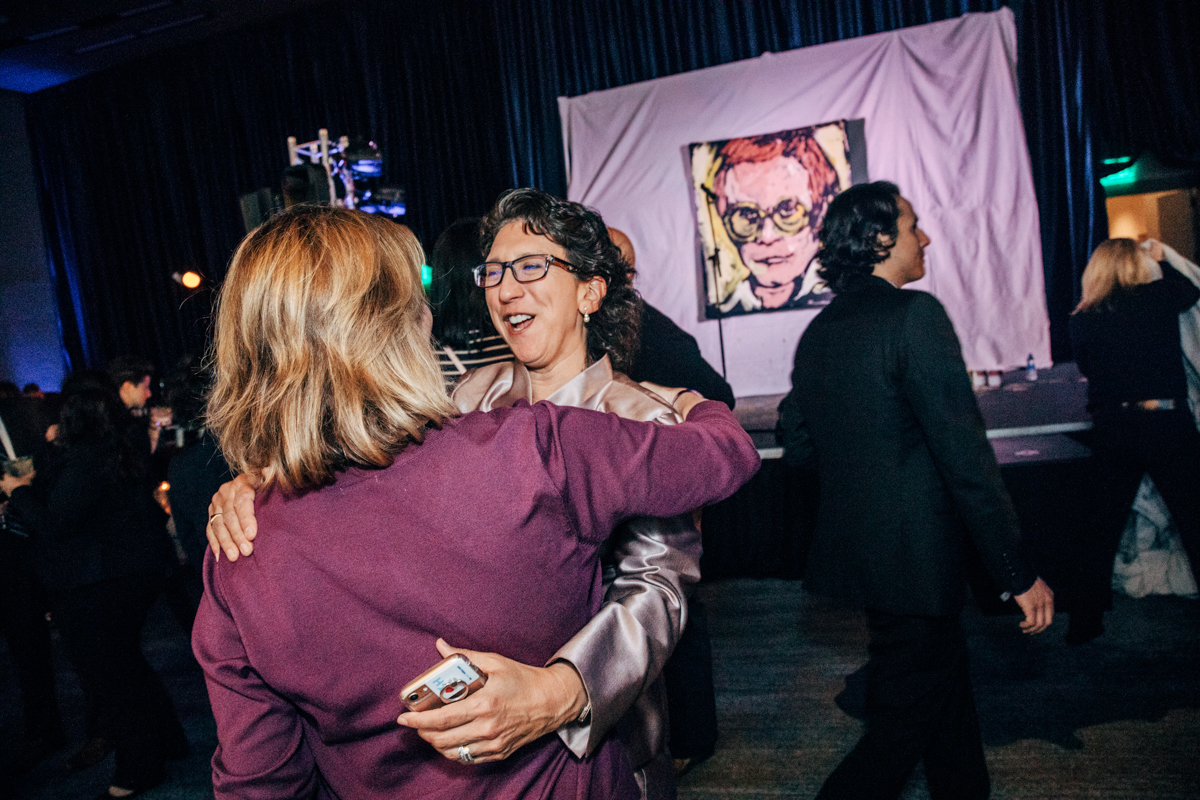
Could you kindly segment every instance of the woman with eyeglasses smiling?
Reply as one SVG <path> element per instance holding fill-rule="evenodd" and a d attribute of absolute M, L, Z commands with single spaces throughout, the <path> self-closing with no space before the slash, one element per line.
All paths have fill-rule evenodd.
<path fill-rule="evenodd" d="M 503 195 L 482 223 L 482 241 L 487 260 L 474 271 L 494 324 L 515 355 L 515 362 L 486 366 L 465 377 L 452 397 L 460 411 L 498 409 L 526 401 L 589 408 L 668 425 L 680 419 L 664 399 L 622 375 L 636 352 L 643 304 L 632 286 L 633 270 L 611 239 L 601 217 L 581 205 L 532 189 L 519 189 Z M 687 588 L 699 578 L 700 535 L 690 514 L 669 519 L 636 519 L 614 532 L 605 585 L 607 606 L 550 661 L 573 666 L 579 683 L 571 688 L 588 702 L 588 713 L 577 719 L 551 715 L 530 702 L 514 707 L 511 714 L 497 715 L 467 706 L 451 711 L 405 715 L 439 749 L 459 739 L 481 737 L 479 748 L 493 757 L 506 757 L 513 743 L 554 730 L 580 757 L 598 747 L 623 717 L 622 736 L 645 798 L 674 797 L 674 778 L 666 745 L 667 723 L 664 686 L 658 675 L 686 623 Z M 520 721 L 525 716 L 544 721 L 535 726 Z"/>

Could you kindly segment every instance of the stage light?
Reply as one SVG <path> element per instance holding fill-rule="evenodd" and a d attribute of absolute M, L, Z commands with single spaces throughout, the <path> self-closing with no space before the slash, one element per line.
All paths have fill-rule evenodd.
<path fill-rule="evenodd" d="M 432 279 L 432 269 L 430 265 L 423 263 L 420 269 L 422 287 L 427 290 L 431 287 Z"/>
<path fill-rule="evenodd" d="M 321 128 L 317 140 L 300 144 L 294 136 L 287 139 L 289 167 L 285 174 L 283 193 L 285 206 L 289 207 L 295 202 L 319 203 L 359 210 L 366 213 L 387 215 L 395 219 L 407 213 L 404 188 L 397 186 L 382 186 L 383 156 L 376 143 L 365 138 L 338 137 L 336 142 L 330 139 L 327 129 Z M 243 197 L 243 213 L 249 230 L 251 215 L 247 215 L 247 200 Z M 328 186 L 327 194 L 313 196 L 312 191 L 321 186 Z M 299 188 L 307 189 L 303 196 L 294 190 Z"/>
<path fill-rule="evenodd" d="M 382 175 L 383 156 L 375 143 L 354 138 L 342 154 L 349 169 L 357 176 L 372 177 Z"/>
<path fill-rule="evenodd" d="M 182 273 L 178 272 L 172 273 L 172 279 L 187 289 L 192 290 L 199 288 L 203 281 L 202 276 L 197 272 L 189 270 Z"/>
<path fill-rule="evenodd" d="M 406 195 L 403 187 L 391 186 L 384 186 L 373 189 L 368 188 L 364 191 L 358 206 L 359 210 L 371 214 L 385 214 L 395 218 L 406 214 Z"/>

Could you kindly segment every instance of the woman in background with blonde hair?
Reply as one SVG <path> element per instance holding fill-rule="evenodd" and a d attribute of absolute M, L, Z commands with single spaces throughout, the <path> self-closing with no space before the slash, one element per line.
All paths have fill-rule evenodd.
<path fill-rule="evenodd" d="M 540 402 L 455 418 L 420 318 L 425 302 L 418 275 L 423 253 L 410 231 L 387 220 L 339 209 L 298 206 L 274 218 L 249 235 L 235 254 L 217 310 L 215 377 L 208 418 L 233 469 L 267 477 L 256 507 L 259 529 L 273 532 L 252 559 L 234 562 L 205 555 L 205 596 L 195 625 L 194 650 L 205 672 L 220 741 L 212 763 L 216 797 L 638 797 L 629 761 L 617 740 L 606 741 L 586 758 L 577 758 L 552 734 L 535 739 L 506 761 L 473 766 L 472 741 L 457 742 L 450 761 L 409 728 L 397 725 L 400 687 L 433 664 L 439 636 L 474 650 L 499 653 L 566 685 L 579 685 L 569 663 L 539 669 L 600 607 L 599 549 L 616 523 L 632 515 L 675 515 L 729 495 L 752 475 L 759 461 L 752 444 L 724 405 L 681 394 L 675 406 L 689 421 L 671 428 Z M 588 699 L 582 690 L 566 694 L 567 716 L 581 715 Z M 505 692 L 506 674 L 497 673 L 477 694 Z"/>
<path fill-rule="evenodd" d="M 1079 554 L 1080 596 L 1070 615 L 1069 642 L 1079 645 L 1103 634 L 1103 611 L 1110 605 L 1113 562 L 1128 513 L 1144 473 L 1149 473 L 1175 520 L 1194 575 L 1200 584 L 1200 436 L 1188 407 L 1179 317 L 1200 299 L 1200 289 L 1164 260 L 1162 243 L 1152 240 L 1140 247 L 1130 238 L 1103 241 L 1096 249 L 1082 277 L 1082 298 L 1070 321 L 1072 343 L 1079 368 L 1088 379 L 1088 407 L 1094 419 L 1093 461 L 1096 470 L 1095 545 Z"/>

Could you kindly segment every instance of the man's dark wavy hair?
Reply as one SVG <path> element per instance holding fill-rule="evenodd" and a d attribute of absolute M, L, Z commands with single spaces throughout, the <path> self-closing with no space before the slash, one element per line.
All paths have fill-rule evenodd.
<path fill-rule="evenodd" d="M 898 236 L 898 220 L 900 213 L 898 202 L 900 191 L 895 184 L 884 180 L 852 186 L 833 199 L 828 208 L 819 235 L 821 246 L 818 256 L 820 263 L 819 274 L 835 293 L 842 291 L 854 276 L 871 273 L 876 265 L 886 260 Z"/>
<path fill-rule="evenodd" d="M 527 233 L 545 236 L 563 247 L 578 279 L 585 281 L 598 276 L 607 282 L 607 294 L 587 325 L 587 344 L 589 364 L 608 354 L 615 370 L 624 371 L 629 368 L 638 346 L 643 308 L 641 299 L 632 285 L 632 269 L 608 234 L 608 229 L 599 214 L 581 205 L 535 189 L 513 189 L 503 194 L 481 224 L 481 243 L 483 254 L 488 253 L 500 229 L 509 222 L 521 220 Z"/>

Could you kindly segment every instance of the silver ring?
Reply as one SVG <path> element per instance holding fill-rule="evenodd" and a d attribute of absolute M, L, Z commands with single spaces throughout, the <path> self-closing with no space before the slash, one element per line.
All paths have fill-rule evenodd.
<path fill-rule="evenodd" d="M 215 519 L 218 517 L 223 516 L 223 512 L 217 512 L 209 516 L 208 522 L 210 523 Z"/>
<path fill-rule="evenodd" d="M 471 764 L 474 760 L 467 745 L 461 745 L 458 749 L 458 759 L 462 764 Z"/>

